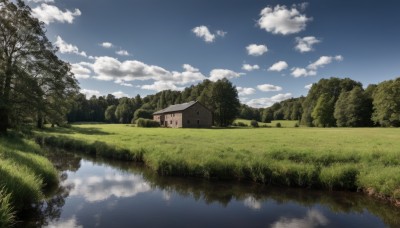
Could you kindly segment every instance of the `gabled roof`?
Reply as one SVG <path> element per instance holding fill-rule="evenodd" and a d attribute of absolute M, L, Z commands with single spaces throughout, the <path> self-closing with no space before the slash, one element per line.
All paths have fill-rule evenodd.
<path fill-rule="evenodd" d="M 196 101 L 191 101 L 189 102 L 180 104 L 172 105 L 166 108 L 153 113 L 153 115 L 155 114 L 159 114 L 166 113 L 182 111 L 190 107 L 196 103 L 198 102 Z"/>

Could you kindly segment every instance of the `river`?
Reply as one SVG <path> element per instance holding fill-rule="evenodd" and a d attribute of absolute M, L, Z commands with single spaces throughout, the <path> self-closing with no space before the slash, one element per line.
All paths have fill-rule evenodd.
<path fill-rule="evenodd" d="M 272 187 L 259 184 L 242 182 L 212 181 L 192 178 L 162 177 L 139 164 L 113 161 L 90 157 L 83 157 L 77 154 L 63 152 L 51 153 L 49 157 L 60 171 L 62 181 L 59 187 L 53 190 L 46 202 L 36 206 L 32 212 L 26 212 L 22 217 L 23 222 L 16 224 L 20 227 L 178 227 L 294 227 L 302 228 L 315 227 L 400 227 L 400 209 L 379 200 L 368 197 L 360 193 L 334 192 L 301 189 Z"/>

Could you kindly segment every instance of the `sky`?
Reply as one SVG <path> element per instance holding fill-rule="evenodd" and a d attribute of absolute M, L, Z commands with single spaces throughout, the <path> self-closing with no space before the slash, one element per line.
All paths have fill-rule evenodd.
<path fill-rule="evenodd" d="M 365 86 L 400 77 L 400 1 L 330 0 L 291 1 L 261 0 L 143 0 L 27 0 L 27 4 L 32 8 L 33 15 L 44 22 L 47 36 L 59 49 L 58 56 L 71 64 L 73 72 L 80 83 L 81 91 L 88 96 L 113 94 L 118 97 L 126 96 L 133 97 L 140 93 L 141 97 L 167 89 L 179 90 L 207 79 L 214 81 L 227 77 L 237 88 L 241 102 L 254 107 L 268 107 L 274 103 L 293 97 L 306 96 L 311 85 L 323 78 L 336 77 L 343 78 L 347 77 L 360 82 Z"/>

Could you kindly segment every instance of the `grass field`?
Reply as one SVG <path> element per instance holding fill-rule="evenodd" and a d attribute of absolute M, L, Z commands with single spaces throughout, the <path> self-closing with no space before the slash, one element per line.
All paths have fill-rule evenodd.
<path fill-rule="evenodd" d="M 143 161 L 154 170 L 163 175 L 197 176 L 208 178 L 231 179 L 248 179 L 259 182 L 278 185 L 331 189 L 362 190 L 375 195 L 392 199 L 399 202 L 400 198 L 400 129 L 390 128 L 246 128 L 220 129 L 171 129 L 161 128 L 149 129 L 132 127 L 128 125 L 75 125 L 68 129 L 64 128 L 50 129 L 37 133 L 55 139 L 47 144 L 57 144 L 61 147 L 82 148 L 73 144 L 95 145 L 93 149 L 87 149 L 95 153 L 101 153 L 107 157 L 119 157 L 112 154 L 115 152 L 121 154 L 120 158 L 129 160 L 129 155 Z M 105 149 L 105 143 L 109 145 L 109 149 Z M 58 142 L 53 141 L 58 138 Z"/>
<path fill-rule="evenodd" d="M 41 151 L 40 147 L 32 141 L 22 139 L 16 136 L 9 136 L 7 137 L 0 137 L 0 227 L 7 227 L 12 224 L 15 218 L 15 213 L 44 198 L 44 191 L 46 187 L 53 186 L 57 186 L 58 180 L 58 176 L 57 172 L 49 160 L 44 157 L 39 155 Z"/>

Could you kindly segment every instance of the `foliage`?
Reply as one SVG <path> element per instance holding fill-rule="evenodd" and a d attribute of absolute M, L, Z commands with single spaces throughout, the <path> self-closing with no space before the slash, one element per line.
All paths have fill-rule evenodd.
<path fill-rule="evenodd" d="M 134 112 L 134 116 L 132 120 L 133 121 L 135 121 L 140 118 L 148 119 L 152 119 L 153 117 L 153 112 L 150 110 L 142 109 L 138 109 Z"/>
<path fill-rule="evenodd" d="M 115 115 L 115 114 L 117 107 L 116 105 L 112 105 L 108 107 L 107 108 L 105 112 L 105 120 L 109 122 L 114 123 L 118 120 L 117 119 Z"/>
<path fill-rule="evenodd" d="M 131 102 L 129 98 L 124 97 L 123 99 L 122 97 L 115 111 L 115 116 L 117 119 L 119 123 L 124 123 L 124 124 L 128 123 L 132 120 L 133 116 L 132 117 L 133 111 L 133 107 Z"/>
<path fill-rule="evenodd" d="M 374 110 L 372 119 L 376 124 L 380 124 L 382 126 L 389 126 L 400 127 L 400 78 L 393 80 L 385 81 L 379 84 L 374 91 L 372 96 L 373 100 Z"/>
<path fill-rule="evenodd" d="M 156 121 L 150 119 L 146 119 L 140 118 L 136 120 L 136 123 L 138 127 L 160 127 L 160 123 Z"/>
<path fill-rule="evenodd" d="M 322 127 L 334 127 L 335 125 L 335 120 L 333 115 L 335 102 L 334 97 L 331 97 L 329 94 L 325 93 L 319 97 L 311 115 L 314 120 L 313 123 L 315 126 Z"/>
<path fill-rule="evenodd" d="M 323 101 L 329 102 L 330 106 L 322 107 L 325 106 L 321 103 L 315 114 L 318 114 L 317 117 L 323 117 L 323 119 L 319 119 L 324 122 L 317 121 L 319 124 L 324 125 L 335 126 L 335 121 L 333 115 L 332 105 L 334 106 L 339 96 L 342 92 L 346 92 L 351 91 L 355 86 L 362 87 L 361 83 L 355 81 L 348 78 L 342 79 L 333 77 L 328 79 L 321 79 L 318 83 L 314 83 L 309 92 L 307 96 L 304 100 L 302 104 L 302 109 L 303 111 L 301 121 L 302 125 L 311 126 L 315 123 L 312 114 L 314 111 L 318 101 L 323 94 L 326 94 Z M 332 116 L 325 116 L 327 115 L 320 116 L 320 114 L 327 114 L 327 112 L 319 112 L 323 110 L 329 111 Z"/>
<path fill-rule="evenodd" d="M 213 117 L 216 125 L 224 127 L 231 125 L 235 119 L 238 114 L 239 110 L 240 104 L 238 97 L 238 93 L 236 89 L 231 82 L 226 79 L 222 79 L 215 82 L 212 87 L 210 99 L 212 104 Z"/>
<path fill-rule="evenodd" d="M 77 92 L 78 88 L 77 82 L 70 70 L 70 65 L 62 61 L 56 56 L 56 49 L 47 38 L 45 34 L 44 24 L 40 23 L 32 14 L 31 10 L 23 1 L 19 1 L 15 4 L 8 0 L 2 0 L 0 10 L 0 133 L 5 133 L 8 127 L 18 127 L 25 122 L 36 122 L 39 128 L 43 126 L 44 120 L 54 124 L 62 124 L 65 120 L 65 115 L 68 111 L 71 96 Z"/>
<path fill-rule="evenodd" d="M 251 124 L 252 127 L 259 127 L 258 122 L 255 120 L 251 120 L 250 124 Z"/>
<path fill-rule="evenodd" d="M 277 122 L 275 126 L 278 128 L 282 127 L 281 123 L 279 122 Z"/>
<path fill-rule="evenodd" d="M 349 92 L 342 92 L 339 97 L 335 105 L 334 118 L 335 116 L 336 122 L 338 127 L 362 127 L 371 126 L 372 102 L 367 96 L 364 92 L 362 88 L 358 87 L 354 87 L 354 89 Z"/>

